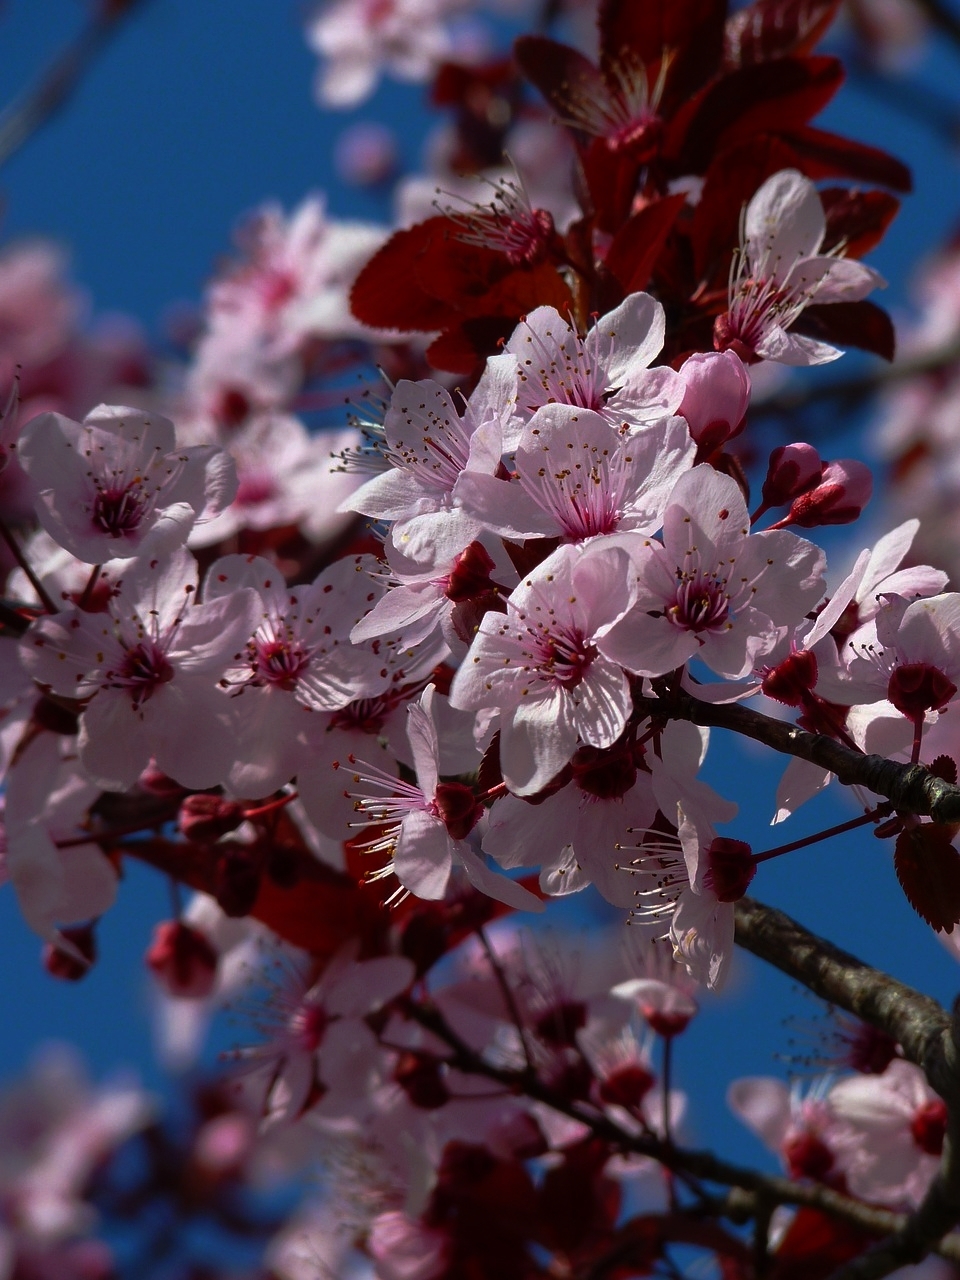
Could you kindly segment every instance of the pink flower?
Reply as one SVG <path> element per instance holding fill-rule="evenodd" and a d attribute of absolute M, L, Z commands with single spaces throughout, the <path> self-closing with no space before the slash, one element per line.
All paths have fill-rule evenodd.
<path fill-rule="evenodd" d="M 263 1071 L 266 1091 L 262 1107 L 267 1123 L 296 1120 L 307 1108 L 319 1102 L 332 1114 L 344 1107 L 348 1110 L 363 1097 L 380 1051 L 364 1017 L 399 995 L 414 979 L 414 965 L 405 958 L 391 955 L 358 962 L 348 948 L 342 950 L 329 962 L 318 979 L 311 982 L 309 960 L 281 960 L 267 976 L 267 988 L 250 1012 L 264 1038 L 262 1043 L 237 1050 L 236 1057 L 248 1068 Z"/>
<path fill-rule="evenodd" d="M 522 886 L 490 870 L 467 839 L 485 812 L 468 787 L 458 782 L 439 781 L 439 744 L 433 708 L 436 688 L 428 686 L 417 703 L 407 708 L 407 731 L 413 755 L 417 781 L 416 786 L 384 774 L 361 761 L 355 761 L 354 785 L 365 783 L 387 793 L 379 797 L 350 791 L 362 820 L 351 825 L 376 827 L 379 833 L 365 846 L 372 852 L 388 852 L 392 859 L 382 873 L 394 872 L 404 889 L 421 898 L 437 900 L 445 896 L 453 866 L 458 864 L 476 889 L 519 909 L 543 910 L 543 903 Z"/>
<path fill-rule="evenodd" d="M 731 679 L 743 678 L 756 666 L 759 657 L 773 648 L 785 627 L 796 626 L 822 593 L 823 553 L 812 544 L 785 531 L 769 531 L 751 535 L 745 501 L 736 482 L 704 465 L 680 477 L 664 515 L 663 542 L 635 540 L 636 594 L 633 609 L 598 642 L 601 653 L 640 675 L 659 676 L 698 656 L 714 671 Z"/>
<path fill-rule="evenodd" d="M 892 1206 L 916 1207 L 938 1171 L 946 1128 L 946 1104 L 930 1087 L 921 1068 L 895 1057 L 882 1075 L 859 1075 L 840 1081 L 831 1089 L 827 1101 L 839 1128 L 838 1142 L 843 1144 L 840 1160 L 851 1193 L 865 1200 Z"/>
<path fill-rule="evenodd" d="M 462 709 L 498 708 L 501 712 L 501 765 L 505 782 L 518 795 L 530 795 L 542 789 L 571 759 L 579 741 L 600 748 L 610 747 L 622 733 L 632 704 L 627 679 L 619 665 L 602 654 L 598 647 L 609 630 L 628 610 L 633 598 L 630 559 L 623 549 L 597 541 L 581 547 L 563 545 L 536 568 L 508 598 L 506 616 L 490 612 L 483 617 L 477 635 L 451 686 L 451 704 Z"/>
<path fill-rule="evenodd" d="M 672 417 L 650 424 L 640 433 L 628 435 L 625 426 L 614 431 L 606 414 L 558 402 L 540 407 L 523 430 L 515 454 L 517 482 L 504 482 L 488 472 L 465 471 L 454 490 L 465 511 L 481 520 L 486 528 L 508 538 L 559 537 L 576 543 L 599 535 L 627 531 L 651 534 L 659 529 L 666 501 L 676 481 L 692 464 L 695 448 L 682 418 Z"/>
<path fill-rule="evenodd" d="M 96 919 L 112 906 L 117 893 L 117 873 L 98 845 L 82 843 L 61 849 L 56 841 L 76 838 L 83 835 L 81 824 L 99 792 L 78 770 L 72 740 L 41 732 L 22 750 L 7 776 L 2 835 L 5 846 L 2 870 L 12 885 L 25 921 L 40 937 L 87 965 L 86 961 L 60 932 L 60 926 Z"/>
<path fill-rule="evenodd" d="M 378 653 L 369 646 L 352 646 L 349 641 L 350 630 L 370 608 L 372 557 L 348 557 L 333 564 L 312 583 L 288 588 L 277 566 L 260 557 L 232 555 L 217 560 L 208 571 L 205 587 L 206 601 L 228 600 L 237 591 L 253 590 L 261 603 L 256 628 L 230 662 L 221 683 L 231 691 L 238 722 L 235 761 L 227 779 L 234 793 L 253 798 L 266 796 L 288 781 L 310 754 L 305 736 L 309 712 L 334 712 L 360 697 L 380 695 L 392 681 L 403 682 L 403 673 L 385 661 L 386 650 L 405 646 L 383 642 Z"/>
<path fill-rule="evenodd" d="M 838 1172 L 839 1136 L 841 1128 L 831 1108 L 827 1080 L 816 1082 L 804 1093 L 796 1083 L 791 1089 L 778 1079 L 767 1077 L 749 1077 L 732 1082 L 727 1095 L 728 1104 L 737 1116 L 758 1135 L 768 1148 L 779 1155 L 790 1177 L 797 1178 L 806 1177 L 821 1181 Z"/>
<path fill-rule="evenodd" d="M 196 563 L 184 548 L 163 562 L 136 560 L 120 583 L 106 613 L 89 614 L 76 610 L 38 619 L 20 642 L 23 664 L 39 683 L 66 697 L 88 700 L 80 719 L 79 758 L 86 775 L 106 789 L 121 790 L 134 784 L 153 756 L 164 773 L 191 788 L 203 789 L 224 781 L 233 762 L 235 746 L 231 704 L 216 683 L 257 626 L 259 601 L 253 590 L 241 589 L 224 598 L 200 604 L 193 603 L 197 581 Z"/>
<path fill-rule="evenodd" d="M 434 70 L 455 51 L 444 23 L 462 4 L 462 0 L 339 0 L 319 10 L 308 26 L 307 39 L 312 50 L 328 61 L 317 75 L 315 94 L 321 106 L 354 107 L 372 93 L 384 67 L 403 81 L 427 81 Z"/>
<path fill-rule="evenodd" d="M 665 320 L 662 305 L 646 293 L 634 293 L 613 311 L 599 318 L 585 338 L 581 338 L 552 306 L 539 306 L 523 320 L 504 347 L 518 359 L 520 380 L 519 409 L 524 416 L 553 401 L 599 412 L 615 429 L 627 424 L 633 431 L 676 412 L 685 394 L 682 378 L 669 367 L 648 368 L 663 348 Z"/>
<path fill-rule="evenodd" d="M 209 447 L 177 449 L 173 424 L 165 418 L 136 409 L 101 405 L 79 423 L 55 413 L 40 414 L 24 426 L 17 448 L 17 457 L 36 489 L 38 519 L 51 536 L 80 560 L 95 564 L 116 558 L 167 553 L 185 542 L 196 521 L 214 516 L 233 499 L 237 485 L 232 461 L 221 450 Z"/>
<path fill-rule="evenodd" d="M 380 450 L 390 467 L 364 484 L 339 508 L 394 522 L 390 539 L 404 554 L 415 560 L 430 562 L 455 555 L 482 533 L 482 522 L 464 510 L 455 489 L 463 471 L 480 469 L 493 473 L 499 465 L 504 436 L 510 437 L 516 402 L 516 360 L 509 354 L 490 358 L 479 383 L 460 413 L 448 391 L 437 382 L 398 382 L 384 421 L 384 442 Z"/>
<path fill-rule="evenodd" d="M 758 189 L 746 208 L 739 252 L 731 278 L 728 311 L 716 321 L 715 340 L 718 349 L 740 348 L 744 354 L 798 366 L 820 364 L 837 358 L 843 353 L 831 344 L 788 331 L 808 304 L 858 301 L 885 282 L 873 269 L 835 253 L 819 253 L 827 228 L 821 199 L 812 183 L 797 171 L 789 168 L 773 175 Z"/>
<path fill-rule="evenodd" d="M 704 460 L 742 430 L 751 392 L 750 378 L 740 358 L 733 351 L 693 353 L 681 366 L 679 373 L 685 384 L 684 396 L 677 412 L 687 420 L 691 435 L 698 447 L 698 458 Z"/>

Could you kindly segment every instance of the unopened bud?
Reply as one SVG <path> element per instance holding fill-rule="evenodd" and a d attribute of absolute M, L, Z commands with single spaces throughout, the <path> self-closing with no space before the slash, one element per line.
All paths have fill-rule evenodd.
<path fill-rule="evenodd" d="M 259 892 L 261 877 L 261 859 L 251 848 L 234 843 L 223 846 L 216 867 L 215 897 L 223 912 L 231 918 L 239 918 L 250 914 Z"/>
<path fill-rule="evenodd" d="M 156 925 L 152 943 L 145 956 L 145 962 L 167 994 L 179 998 L 202 998 L 210 994 L 216 981 L 218 957 L 216 952 L 206 936 L 198 930 L 179 921 L 166 921 Z"/>
<path fill-rule="evenodd" d="M 698 445 L 698 455 L 707 457 L 742 430 L 751 392 L 751 383 L 743 362 L 733 350 L 692 354 L 678 370 L 686 388 L 678 413 L 687 420 L 691 436 Z"/>
<path fill-rule="evenodd" d="M 640 1063 L 634 1063 L 618 1070 L 600 1082 L 599 1089 L 600 1100 L 609 1105 L 617 1105 L 630 1109 L 637 1109 L 655 1082 L 654 1075 Z"/>
<path fill-rule="evenodd" d="M 708 866 L 704 882 L 720 902 L 728 903 L 737 901 L 743 897 L 756 873 L 756 867 L 750 847 L 746 842 L 724 837 L 715 837 L 706 852 Z"/>
<path fill-rule="evenodd" d="M 872 476 L 868 466 L 855 460 L 844 459 L 825 464 L 819 483 L 796 499 L 783 523 L 806 528 L 850 523 L 857 519 L 872 495 Z"/>
<path fill-rule="evenodd" d="M 777 447 L 771 452 L 767 474 L 761 491 L 762 501 L 765 508 L 777 507 L 793 500 L 819 483 L 823 472 L 823 464 L 816 449 L 808 444 L 800 442 Z"/>

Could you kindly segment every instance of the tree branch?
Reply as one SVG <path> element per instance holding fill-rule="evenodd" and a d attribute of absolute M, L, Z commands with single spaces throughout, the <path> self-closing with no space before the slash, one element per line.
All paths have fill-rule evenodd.
<path fill-rule="evenodd" d="M 686 720 L 701 726 L 727 729 L 762 743 L 779 752 L 806 760 L 834 773 L 843 785 L 859 785 L 888 798 L 898 810 L 932 818 L 939 823 L 960 822 L 960 788 L 934 776 L 924 766 L 899 763 L 878 755 L 857 752 L 824 735 L 816 734 L 737 704 L 715 704 L 704 702 L 681 690 L 665 698 L 634 697 L 634 710 L 654 718 Z"/>

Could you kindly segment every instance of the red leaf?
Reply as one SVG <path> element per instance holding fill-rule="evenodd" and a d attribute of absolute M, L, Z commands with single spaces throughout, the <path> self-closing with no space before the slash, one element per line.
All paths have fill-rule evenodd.
<path fill-rule="evenodd" d="M 901 192 L 912 191 L 912 177 L 908 167 L 885 151 L 806 125 L 789 131 L 785 139 L 803 159 L 802 170 L 812 179 L 839 176 L 847 176 L 869 182 L 875 182 Z"/>
<path fill-rule="evenodd" d="M 859 258 L 872 249 L 881 239 L 900 207 L 900 201 L 887 193 L 875 190 L 861 191 L 842 188 L 829 188 L 819 192 L 825 208 L 827 225 L 821 252 L 827 252 L 839 245 L 843 244 L 845 256 Z"/>
<path fill-rule="evenodd" d="M 664 150 L 681 172 L 704 173 L 717 152 L 756 135 L 798 130 L 831 100 L 843 82 L 843 67 L 837 59 L 824 57 L 781 58 L 734 71 L 709 87 L 680 112 L 670 127 Z"/>
<path fill-rule="evenodd" d="M 796 1213 L 776 1251 L 774 1265 L 769 1274 L 769 1280 L 826 1280 L 841 1266 L 864 1251 L 872 1242 L 872 1237 L 855 1227 L 811 1208 L 801 1207 Z"/>
<path fill-rule="evenodd" d="M 350 299 L 352 313 L 364 323 L 380 328 L 429 332 L 442 328 L 451 318 L 451 308 L 424 287 L 424 281 L 434 272 L 437 258 L 444 255 L 445 239 L 449 234 L 449 218 L 435 217 L 413 227 L 396 232 L 365 266 L 354 283 Z"/>
<path fill-rule="evenodd" d="M 951 932 L 960 919 L 960 855 L 951 843 L 953 829 L 942 824 L 922 823 L 916 827 L 902 832 L 896 841 L 894 864 L 898 880 L 908 900 L 921 917 L 937 931 Z"/>
<path fill-rule="evenodd" d="M 717 282 L 725 292 L 731 253 L 739 242 L 739 225 L 743 209 L 765 180 L 782 169 L 797 166 L 797 155 L 782 140 L 774 136 L 763 136 L 723 152 L 708 168 L 701 197 L 692 219 L 692 238 L 697 278 L 709 280 L 719 272 Z"/>
<path fill-rule="evenodd" d="M 839 0 L 757 0 L 753 4 L 732 15 L 727 21 L 725 35 L 725 63 L 730 68 L 743 67 L 790 55 L 801 55 L 810 52 L 833 20 L 839 7 Z"/>
<path fill-rule="evenodd" d="M 807 307 L 793 326 L 797 332 L 820 339 L 842 348 L 853 346 L 872 352 L 891 362 L 895 351 L 895 332 L 888 314 L 877 305 L 867 300 L 815 305 Z"/>
<path fill-rule="evenodd" d="M 301 880 L 290 888 L 280 888 L 268 876 L 264 876 L 251 915 L 265 924 L 286 941 L 325 959 L 330 957 L 349 939 L 359 937 L 368 943 L 387 928 L 391 921 L 390 912 L 382 905 L 383 889 L 378 885 L 368 886 L 355 884 L 349 877 L 332 874 L 328 880 Z"/>
<path fill-rule="evenodd" d="M 605 265 L 617 278 L 626 294 L 645 289 L 666 240 L 687 198 L 682 193 L 657 200 L 647 205 L 629 219 L 616 234 L 606 256 Z"/>

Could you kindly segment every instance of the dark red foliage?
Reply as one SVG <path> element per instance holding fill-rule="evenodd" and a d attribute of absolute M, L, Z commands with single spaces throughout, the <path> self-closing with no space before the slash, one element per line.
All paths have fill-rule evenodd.
<path fill-rule="evenodd" d="M 898 880 L 910 903 L 922 918 L 935 930 L 951 932 L 960 919 L 960 855 L 952 844 L 953 828 L 933 823 L 922 823 L 901 833 L 896 840 L 894 864 Z"/>

